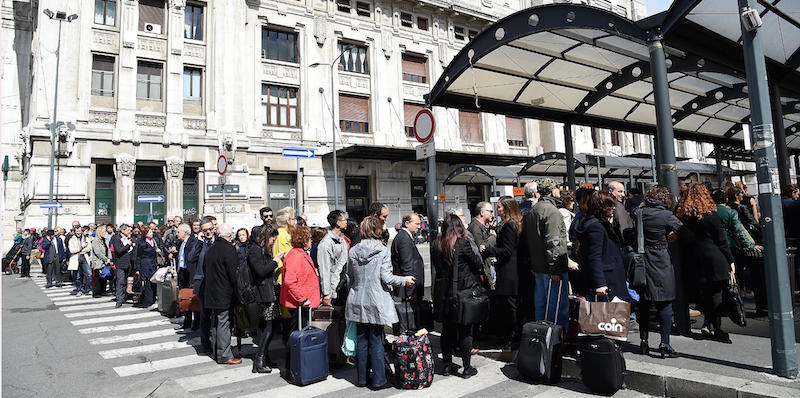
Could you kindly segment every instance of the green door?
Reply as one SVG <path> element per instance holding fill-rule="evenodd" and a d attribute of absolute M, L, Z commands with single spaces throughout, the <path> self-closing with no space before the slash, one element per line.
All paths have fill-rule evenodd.
<path fill-rule="evenodd" d="M 199 204 L 198 199 L 199 190 L 198 192 L 197 170 L 195 169 L 186 168 L 184 171 L 183 192 L 183 216 L 184 222 L 188 223 L 191 220 L 198 219 L 198 215 L 199 213 L 198 208 Z"/>
<path fill-rule="evenodd" d="M 134 223 L 141 221 L 145 223 L 150 222 L 150 203 L 140 203 L 137 198 L 141 195 L 165 195 L 164 182 L 161 167 L 155 166 L 137 166 L 135 175 L 134 194 Z M 165 202 L 152 203 L 152 220 L 157 222 L 158 225 L 163 225 L 165 221 L 164 212 L 165 214 Z"/>
<path fill-rule="evenodd" d="M 115 185 L 112 171 L 110 165 L 97 165 L 95 184 L 95 221 L 99 224 L 115 223 Z"/>

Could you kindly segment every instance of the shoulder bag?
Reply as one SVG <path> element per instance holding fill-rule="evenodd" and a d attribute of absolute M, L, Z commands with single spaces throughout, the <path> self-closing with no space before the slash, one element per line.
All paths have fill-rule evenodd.
<path fill-rule="evenodd" d="M 466 325 L 479 324 L 488 320 L 489 314 L 489 297 L 487 291 L 479 285 L 473 288 L 460 291 L 458 289 L 458 257 L 454 254 L 453 275 L 453 285 L 452 283 L 453 294 L 448 300 L 448 321 L 461 325 Z"/>

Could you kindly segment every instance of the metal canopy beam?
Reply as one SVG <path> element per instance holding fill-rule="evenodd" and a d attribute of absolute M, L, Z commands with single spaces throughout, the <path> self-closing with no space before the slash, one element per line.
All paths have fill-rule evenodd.
<path fill-rule="evenodd" d="M 695 114 L 707 107 L 718 103 L 725 102 L 732 99 L 746 98 L 746 93 L 742 90 L 747 84 L 741 83 L 733 86 L 732 88 L 724 87 L 706 92 L 705 96 L 699 96 L 694 100 L 690 101 L 683 110 L 675 112 L 672 116 L 674 126 L 687 117 Z"/>
<path fill-rule="evenodd" d="M 536 156 L 529 161 L 522 167 L 518 173 L 520 175 L 529 175 L 527 173 L 530 168 L 545 161 L 562 160 L 566 163 L 567 157 L 565 153 L 557 152 L 547 152 Z M 584 168 L 586 165 L 579 160 L 573 157 L 573 162 L 575 169 Z"/>

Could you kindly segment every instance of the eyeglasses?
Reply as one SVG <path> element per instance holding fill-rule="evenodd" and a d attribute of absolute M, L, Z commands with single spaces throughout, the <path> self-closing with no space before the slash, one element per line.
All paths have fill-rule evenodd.
<path fill-rule="evenodd" d="M 209 228 L 202 228 L 201 231 L 204 232 L 205 232 L 213 230 L 213 227 Z"/>
<path fill-rule="evenodd" d="M 262 219 L 269 218 L 273 218 L 273 214 L 264 214 L 263 216 L 262 214 Z"/>

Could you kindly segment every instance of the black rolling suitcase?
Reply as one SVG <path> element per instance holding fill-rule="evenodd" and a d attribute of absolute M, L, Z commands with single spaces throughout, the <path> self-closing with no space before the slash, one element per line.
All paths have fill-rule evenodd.
<path fill-rule="evenodd" d="M 548 290 L 545 315 L 545 321 L 529 322 L 523 325 L 520 346 L 516 361 L 517 367 L 521 375 L 529 379 L 540 380 L 548 384 L 555 384 L 560 381 L 562 370 L 562 351 L 564 336 L 564 331 L 562 326 L 548 320 L 551 280 Z M 563 281 L 559 281 L 559 295 L 557 303 L 555 320 L 557 320 Z"/>
<path fill-rule="evenodd" d="M 607 338 L 598 338 L 585 341 L 580 347 L 581 375 L 584 385 L 593 392 L 598 394 L 611 395 L 615 394 L 624 384 L 624 378 L 626 370 L 625 362 L 621 350 L 614 341 Z"/>

